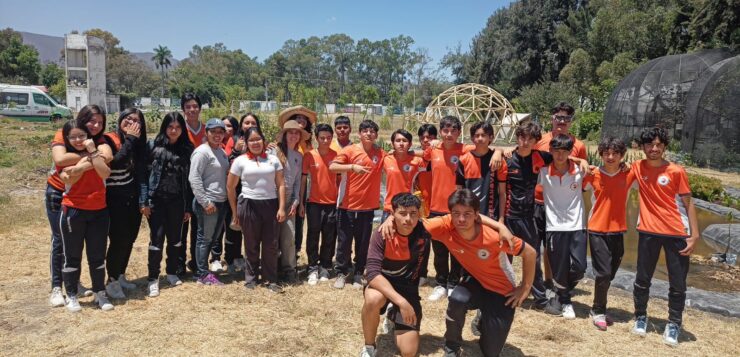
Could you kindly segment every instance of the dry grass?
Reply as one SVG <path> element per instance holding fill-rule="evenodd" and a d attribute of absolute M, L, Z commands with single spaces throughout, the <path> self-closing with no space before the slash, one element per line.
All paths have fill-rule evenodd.
<path fill-rule="evenodd" d="M 65 308 L 48 308 L 49 275 L 48 268 L 49 230 L 43 204 L 43 178 L 36 168 L 42 160 L 28 160 L 32 155 L 24 150 L 18 158 L 29 162 L 10 168 L 0 167 L 0 242 L 0 270 L 5 271 L 0 282 L 0 355 L 201 355 L 338 356 L 356 355 L 363 342 L 360 318 L 362 299 L 360 291 L 349 288 L 337 292 L 325 283 L 315 287 L 304 285 L 286 288 L 286 294 L 274 295 L 262 289 L 247 293 L 241 282 L 228 279 L 225 287 L 203 287 L 187 281 L 182 287 L 170 288 L 162 281 L 161 297 L 145 298 L 145 285 L 148 232 L 144 224 L 133 253 L 128 274 L 140 287 L 126 301 L 114 301 L 116 309 L 108 313 L 94 308 L 90 297 L 83 299 L 83 312 L 76 314 L 68 313 Z M 645 354 L 665 356 L 739 355 L 739 321 L 687 308 L 681 346 L 676 349 L 663 346 L 660 335 L 667 316 L 667 304 L 660 300 L 653 300 L 650 306 L 652 330 L 644 340 L 629 333 L 632 306 L 631 296 L 621 291 L 611 291 L 610 306 L 616 324 L 607 332 L 597 332 L 586 318 L 593 284 L 585 281 L 574 299 L 578 320 L 568 321 L 523 308 L 517 311 L 514 324 L 504 351 L 505 356 L 534 355 L 560 356 L 621 355 Z M 445 302 L 425 302 L 422 329 L 421 356 L 442 355 Z M 0 140 L 15 146 L 26 133 L 0 125 Z M 464 347 L 467 356 L 480 356 L 476 340 L 466 327 L 464 336 L 468 342 Z M 392 355 L 395 350 L 391 337 L 382 335 L 377 339 L 382 355 Z M 88 270 L 84 261 L 82 281 L 89 286 Z M 422 296 L 429 295 L 431 288 L 423 287 Z"/>

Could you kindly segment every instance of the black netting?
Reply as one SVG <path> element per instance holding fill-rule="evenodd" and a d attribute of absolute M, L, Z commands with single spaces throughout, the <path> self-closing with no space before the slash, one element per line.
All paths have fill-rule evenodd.
<path fill-rule="evenodd" d="M 719 62 L 708 68 L 694 84 L 687 94 L 686 103 L 686 117 L 695 119 L 685 123 L 681 142 L 683 151 L 692 153 L 692 157 L 697 163 L 720 167 L 740 167 L 740 56 L 735 56 Z"/>
<path fill-rule="evenodd" d="M 644 128 L 658 125 L 668 130 L 673 138 L 678 139 L 685 137 L 683 130 L 689 121 L 687 115 L 693 118 L 698 114 L 686 112 L 687 99 L 694 84 L 710 67 L 728 58 L 732 57 L 732 53 L 724 49 L 703 50 L 695 53 L 666 56 L 654 59 L 639 67 L 623 79 L 614 90 L 605 109 L 602 135 L 619 137 L 627 143 L 631 142 Z"/>

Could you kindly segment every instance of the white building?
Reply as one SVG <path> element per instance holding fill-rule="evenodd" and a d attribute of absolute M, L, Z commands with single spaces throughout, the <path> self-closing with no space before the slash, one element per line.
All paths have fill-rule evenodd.
<path fill-rule="evenodd" d="M 65 64 L 67 84 L 67 104 L 73 111 L 78 112 L 84 105 L 95 104 L 108 111 L 106 99 L 106 71 L 105 46 L 103 40 L 98 38 L 79 34 L 66 34 L 65 39 Z M 115 112 L 119 108 L 109 108 Z"/>

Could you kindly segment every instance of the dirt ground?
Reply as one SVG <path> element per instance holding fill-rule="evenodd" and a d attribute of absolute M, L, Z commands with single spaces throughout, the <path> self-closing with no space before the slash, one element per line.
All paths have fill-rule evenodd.
<path fill-rule="evenodd" d="M 182 286 L 171 289 L 162 278 L 160 297 L 145 298 L 148 230 L 145 222 L 132 254 L 127 276 L 140 286 L 125 300 L 113 300 L 115 310 L 106 313 L 93 307 L 92 298 L 82 298 L 83 311 L 76 314 L 48 306 L 49 280 L 49 229 L 43 202 L 44 174 L 48 167 L 48 140 L 53 132 L 49 126 L 0 123 L 0 242 L 0 270 L 5 271 L 0 278 L 0 355 L 237 355 L 260 356 L 338 356 L 357 355 L 363 343 L 360 316 L 362 301 L 361 292 L 350 287 L 339 291 L 324 283 L 314 287 L 303 285 L 286 288 L 285 294 L 275 295 L 262 288 L 248 293 L 240 280 L 224 276 L 225 287 L 203 287 L 189 280 Z M 650 329 L 647 337 L 640 338 L 630 334 L 632 303 L 631 295 L 617 289 L 610 292 L 610 314 L 616 322 L 607 332 L 596 331 L 587 318 L 593 285 L 593 281 L 583 281 L 574 297 L 577 320 L 568 321 L 531 310 L 526 306 L 517 310 L 514 322 L 503 356 L 549 356 L 638 355 L 673 356 L 740 355 L 740 324 L 737 320 L 687 308 L 684 314 L 684 329 L 679 347 L 671 348 L 663 345 L 661 335 L 667 316 L 667 303 L 656 299 L 650 302 Z M 423 301 L 424 313 L 420 354 L 426 356 L 442 356 L 446 301 L 434 302 Z M 466 326 L 464 351 L 466 356 L 480 356 L 477 341 Z M 396 355 L 391 336 L 379 335 L 379 356 Z M 90 285 L 87 265 L 83 260 L 82 280 L 86 287 Z M 431 293 L 431 287 L 423 287 L 420 294 L 424 297 Z M 306 265 L 305 253 L 298 264 Z"/>

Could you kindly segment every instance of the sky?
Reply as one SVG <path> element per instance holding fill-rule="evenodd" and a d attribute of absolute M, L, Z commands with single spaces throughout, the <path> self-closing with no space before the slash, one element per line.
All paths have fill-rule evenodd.
<path fill-rule="evenodd" d="M 16 1 L 0 0 L 0 28 L 10 27 L 15 30 L 57 36 L 76 30 L 82 31 L 93 28 L 101 28 L 110 32 L 121 41 L 121 46 L 131 52 L 150 52 L 158 45 L 166 45 L 177 59 L 186 58 L 193 45 L 205 46 L 221 42 L 229 49 L 240 49 L 247 54 L 262 61 L 281 47 L 286 40 L 345 33 L 356 41 L 365 38 L 375 41 L 403 34 L 414 38 L 416 47 L 427 48 L 435 64 L 450 50 L 461 44 L 463 50 L 467 50 L 472 39 L 485 25 L 488 18 L 495 10 L 509 4 L 506 0 L 417 1 L 391 0 L 357 1 L 301 1 L 297 0 L 237 1 L 214 0 L 208 1 L 108 1 L 96 0 L 48 1 L 30 0 Z"/>

